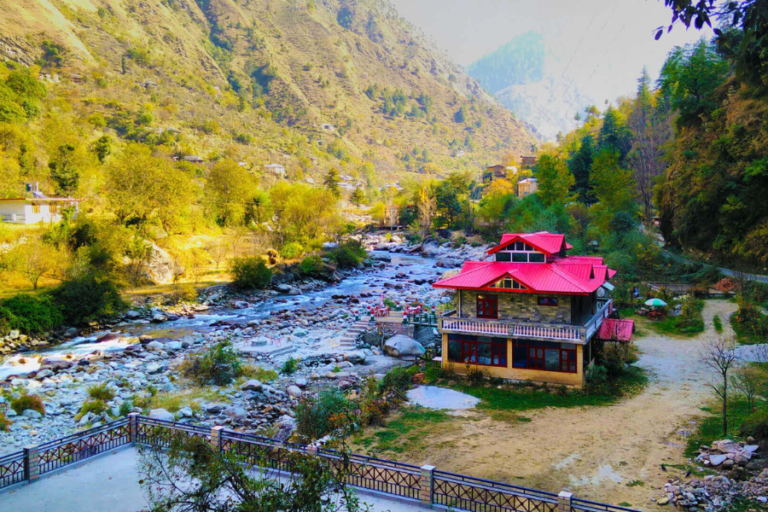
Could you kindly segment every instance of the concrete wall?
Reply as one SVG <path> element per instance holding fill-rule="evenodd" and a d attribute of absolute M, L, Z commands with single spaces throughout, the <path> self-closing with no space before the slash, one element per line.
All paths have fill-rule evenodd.
<path fill-rule="evenodd" d="M 566 324 L 571 324 L 571 297 L 566 295 L 557 295 L 558 301 L 558 306 L 538 306 L 538 296 L 548 296 L 544 294 L 480 292 L 466 290 L 460 290 L 461 310 L 461 318 L 477 318 L 476 303 L 478 293 L 496 295 L 498 296 L 498 320 L 521 320 L 533 322 L 544 322 Z"/>
<path fill-rule="evenodd" d="M 506 368 L 480 365 L 471 365 L 470 369 L 478 368 L 494 377 L 511 380 L 522 381 L 528 380 L 536 382 L 567 385 L 580 389 L 584 386 L 584 347 L 576 344 L 577 358 L 577 373 L 558 372 L 530 369 L 521 369 L 513 368 L 513 339 L 507 339 L 507 361 L 508 365 Z M 448 334 L 442 334 L 442 367 L 452 369 L 456 374 L 467 374 L 467 366 L 461 363 L 448 361 Z"/>
<path fill-rule="evenodd" d="M 35 213 L 33 204 L 26 201 L 0 201 L 0 219 L 6 222 L 10 222 L 28 224 L 33 224 L 41 222 L 58 222 L 62 219 L 60 212 L 69 205 L 62 203 L 56 203 L 58 210 L 55 214 L 51 214 L 50 203 L 45 203 L 39 204 L 39 212 Z M 14 214 L 16 217 L 14 221 Z"/>

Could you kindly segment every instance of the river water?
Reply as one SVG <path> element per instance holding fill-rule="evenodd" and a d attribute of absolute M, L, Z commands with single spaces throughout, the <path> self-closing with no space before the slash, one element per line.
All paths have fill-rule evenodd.
<path fill-rule="evenodd" d="M 210 325 L 220 321 L 233 320 L 241 323 L 266 317 L 275 312 L 302 308 L 307 310 L 337 305 L 334 296 L 347 296 L 365 294 L 373 294 L 371 298 L 361 300 L 354 308 L 364 310 L 366 304 L 378 304 L 382 294 L 394 300 L 404 301 L 411 298 L 422 297 L 432 289 L 429 283 L 417 285 L 412 281 L 421 280 L 433 281 L 445 271 L 435 266 L 436 260 L 407 254 L 391 253 L 391 261 L 382 268 L 377 266 L 354 273 L 338 283 L 316 290 L 292 296 L 278 295 L 257 303 L 246 309 L 234 309 L 223 307 L 216 307 L 205 313 L 198 313 L 192 318 L 182 317 L 178 320 L 155 324 L 131 323 L 122 324 L 111 331 L 96 332 L 87 337 L 78 337 L 54 347 L 42 349 L 38 351 L 32 350 L 6 357 L 0 363 L 0 382 L 12 375 L 22 375 L 39 369 L 42 358 L 54 360 L 97 352 L 123 351 L 129 345 L 127 338 L 147 334 L 168 340 L 178 339 L 195 332 L 206 332 L 216 328 Z M 95 342 L 109 332 L 119 333 L 119 337 L 107 341 Z M 395 290 L 394 285 L 401 285 L 403 289 Z"/>

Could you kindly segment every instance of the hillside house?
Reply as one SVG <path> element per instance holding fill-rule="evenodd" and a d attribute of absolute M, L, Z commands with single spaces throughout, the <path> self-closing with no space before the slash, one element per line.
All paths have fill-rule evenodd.
<path fill-rule="evenodd" d="M 195 155 L 189 155 L 183 157 L 183 160 L 187 162 L 198 164 L 200 164 L 204 163 L 204 161 L 202 157 Z"/>
<path fill-rule="evenodd" d="M 525 168 L 529 168 L 535 166 L 537 162 L 537 158 L 534 156 L 521 156 L 521 167 Z"/>
<path fill-rule="evenodd" d="M 56 223 L 62 220 L 62 212 L 67 208 L 74 208 L 76 216 L 78 209 L 78 204 L 80 200 L 71 198 L 58 198 L 34 197 L 32 198 L 22 198 L 0 199 L 0 219 L 4 222 L 19 224 L 34 224 L 42 222 Z"/>
<path fill-rule="evenodd" d="M 531 177 L 518 181 L 518 197 L 522 198 L 534 193 L 538 192 L 538 179 Z"/>
<path fill-rule="evenodd" d="M 482 178 L 483 183 L 487 184 L 499 179 L 507 179 L 511 173 L 513 175 L 517 174 L 517 167 L 513 166 L 495 165 L 486 168 Z"/>
<path fill-rule="evenodd" d="M 561 234 L 540 232 L 504 234 L 499 245 L 487 251 L 493 261 L 466 261 L 459 274 L 434 283 L 435 288 L 457 290 L 457 309 L 441 317 L 439 325 L 442 336 L 442 365 L 460 373 L 466 372 L 468 365 L 486 370 L 493 376 L 508 379 L 563 384 L 580 388 L 584 385 L 586 369 L 594 362 L 596 341 L 600 332 L 611 332 L 609 341 L 629 343 L 632 330 L 623 327 L 615 329 L 603 328 L 605 322 L 612 324 L 619 321 L 607 318 L 612 311 L 613 301 L 607 296 L 608 280 L 617 273 L 604 265 L 602 257 L 566 256 L 570 246 Z"/>
<path fill-rule="evenodd" d="M 285 167 L 280 164 L 275 163 L 271 164 L 266 164 L 265 169 L 275 175 L 279 177 L 285 177 Z"/>

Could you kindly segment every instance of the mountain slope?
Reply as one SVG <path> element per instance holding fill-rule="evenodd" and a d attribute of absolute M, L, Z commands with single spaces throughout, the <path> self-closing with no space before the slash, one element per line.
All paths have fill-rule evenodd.
<path fill-rule="evenodd" d="M 386 177 L 404 171 L 421 171 L 430 160 L 442 171 L 478 167 L 494 161 L 501 153 L 526 151 L 535 140 L 529 128 L 517 120 L 460 69 L 429 44 L 384 0 L 337 1 L 227 0 L 24 0 L 0 5 L 0 57 L 29 66 L 37 63 L 50 78 L 45 112 L 69 118 L 89 139 L 105 133 L 166 146 L 173 152 L 214 158 L 222 154 L 260 166 L 280 158 L 290 171 L 318 173 L 332 164 L 354 168 L 366 160 L 374 163 L 378 175 Z M 404 156 L 417 153 L 424 156 L 416 160 Z M 105 122 L 84 122 L 102 116 Z M 171 128 L 176 137 L 163 136 Z M 453 158 L 461 150 L 465 158 Z"/>
<path fill-rule="evenodd" d="M 576 87 L 566 72 L 554 58 L 553 53 L 546 45 L 545 38 L 539 33 L 529 32 L 519 36 L 468 66 L 467 72 L 517 116 L 533 126 L 547 138 L 552 139 L 560 132 L 566 133 L 574 129 L 577 125 L 571 116 L 582 110 L 593 102 Z"/>

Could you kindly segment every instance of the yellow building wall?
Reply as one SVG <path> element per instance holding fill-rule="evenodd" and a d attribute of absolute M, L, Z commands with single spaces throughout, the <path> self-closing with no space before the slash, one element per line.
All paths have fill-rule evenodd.
<path fill-rule="evenodd" d="M 554 372 L 541 370 L 513 368 L 512 350 L 513 346 L 512 339 L 507 339 L 507 358 L 508 364 L 506 368 L 491 366 L 474 365 L 469 368 L 478 368 L 494 377 L 512 380 L 516 380 L 568 385 L 581 389 L 584 383 L 583 365 L 584 354 L 582 345 L 576 345 L 577 359 L 577 373 Z M 453 371 L 459 374 L 467 374 L 467 365 L 460 363 L 448 361 L 448 334 L 442 334 L 442 367 L 447 368 L 451 367 Z"/>

